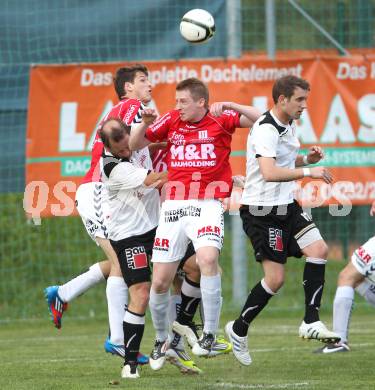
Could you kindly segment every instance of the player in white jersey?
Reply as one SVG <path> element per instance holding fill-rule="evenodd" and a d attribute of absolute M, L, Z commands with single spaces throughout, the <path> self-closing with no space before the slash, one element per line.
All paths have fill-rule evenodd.
<path fill-rule="evenodd" d="M 128 287 L 131 298 L 124 317 L 124 330 L 125 362 L 122 376 L 126 378 L 138 378 L 136 355 L 138 354 L 144 326 L 144 315 L 148 300 L 150 269 L 148 265 L 148 257 L 151 252 L 155 236 L 155 228 L 159 218 L 159 193 L 154 188 L 144 187 L 156 183 L 160 178 L 160 186 L 166 178 L 168 172 L 154 173 L 146 168 L 144 159 L 139 158 L 139 153 L 133 153 L 130 158 L 127 146 L 127 138 L 121 121 L 114 119 L 105 121 L 100 132 L 104 144 L 106 148 L 102 161 L 103 180 L 108 193 L 108 200 L 111 216 L 109 225 L 110 241 L 117 254 L 125 281 Z M 180 311 L 187 317 L 194 312 L 200 300 L 198 296 L 193 294 L 200 293 L 199 286 L 185 278 L 182 288 L 182 299 Z M 201 371 L 190 359 L 178 345 L 178 340 L 167 355 L 170 361 L 178 366 L 183 373 L 200 373 Z M 216 355 L 223 351 L 215 350 Z M 227 348 L 227 342 L 222 348 Z"/>
<path fill-rule="evenodd" d="M 108 229 L 107 224 L 109 212 L 107 205 L 105 192 L 100 175 L 99 162 L 103 149 L 103 145 L 97 132 L 93 146 L 91 166 L 78 189 L 76 196 L 76 206 L 89 235 L 103 250 L 109 260 L 92 265 L 88 271 L 60 286 L 50 286 L 45 291 L 48 305 L 55 327 L 60 328 L 63 314 L 69 302 L 102 280 L 107 279 L 106 296 L 107 294 L 110 335 L 104 345 L 106 351 L 123 357 L 123 331 L 122 321 L 125 313 L 124 308 L 127 302 L 127 287 L 124 282 L 116 255 L 108 240 Z M 148 79 L 148 69 L 139 63 L 129 67 L 118 68 L 114 81 L 114 86 L 120 101 L 109 112 L 105 118 L 115 117 L 121 119 L 127 126 L 140 121 L 140 112 L 144 107 L 142 102 L 149 103 L 151 99 L 151 85 Z M 146 148 L 137 153 L 139 159 L 144 160 L 152 170 L 152 167 L 148 149 Z M 140 362 L 147 363 L 148 359 L 144 356 L 140 356 Z"/>
<path fill-rule="evenodd" d="M 316 163 L 323 158 L 323 151 L 317 146 L 311 147 L 307 156 L 298 155 L 300 145 L 296 135 L 294 120 L 299 119 L 306 105 L 310 85 L 304 80 L 293 76 L 284 76 L 274 83 L 272 93 L 274 104 L 273 108 L 260 117 L 254 125 L 249 135 L 247 143 L 247 154 L 246 181 L 241 203 L 240 213 L 245 231 L 252 243 L 256 260 L 262 264 L 265 277 L 253 287 L 238 319 L 227 323 L 225 330 L 232 343 L 235 357 L 244 365 L 251 364 L 247 336 L 250 324 L 283 285 L 287 258 L 291 256 L 299 257 L 306 256 L 303 283 L 305 295 L 305 315 L 299 330 L 300 337 L 325 341 L 337 341 L 340 337 L 327 329 L 319 319 L 319 310 L 324 283 L 324 276 L 328 248 L 311 218 L 294 199 L 294 181 L 307 176 L 316 179 L 322 179 L 327 183 L 333 181 L 330 172 L 324 167 L 303 168 L 306 165 Z"/>
<path fill-rule="evenodd" d="M 105 120 L 100 130 L 100 136 L 105 147 L 101 161 L 103 182 L 108 192 L 108 202 L 111 213 L 109 225 L 110 241 L 117 255 L 123 276 L 129 290 L 130 299 L 125 314 L 123 322 L 125 354 L 124 366 L 121 374 L 123 378 L 139 378 L 137 358 L 144 331 L 145 313 L 148 304 L 151 272 L 149 263 L 159 215 L 159 193 L 156 187 L 165 183 L 167 176 L 167 172 L 157 173 L 151 171 L 143 159 L 138 158 L 137 154 L 132 154 L 128 146 L 130 127 L 126 127 L 120 119 L 111 119 Z"/>
<path fill-rule="evenodd" d="M 348 343 L 348 337 L 350 320 L 353 307 L 354 295 L 354 289 L 369 302 L 373 306 L 375 306 L 375 236 L 354 251 L 350 260 L 343 270 L 339 274 L 336 292 L 333 305 L 333 329 L 342 339 L 337 343 L 329 343 L 323 347 L 315 351 L 317 353 L 325 353 L 346 352 L 350 351 Z M 370 215 L 375 217 L 375 200 L 370 210 Z"/>

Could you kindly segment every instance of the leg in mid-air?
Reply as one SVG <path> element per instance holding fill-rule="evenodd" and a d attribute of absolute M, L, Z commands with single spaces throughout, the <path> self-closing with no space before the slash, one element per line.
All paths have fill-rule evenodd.
<path fill-rule="evenodd" d="M 79 275 L 61 286 L 50 286 L 45 289 L 45 295 L 53 322 L 59 330 L 62 325 L 62 317 L 64 312 L 67 308 L 68 303 L 101 281 L 105 280 L 110 274 L 111 268 L 113 261 L 113 254 L 116 256 L 110 246 L 108 239 L 108 231 L 106 221 L 106 193 L 102 182 L 90 182 L 81 184 L 78 188 L 76 194 L 76 206 L 86 230 L 91 239 L 102 248 L 107 257 L 107 260 L 93 265 L 85 272 Z"/>
<path fill-rule="evenodd" d="M 49 286 L 44 291 L 45 296 L 52 321 L 57 329 L 60 329 L 62 325 L 62 319 L 63 313 L 68 309 L 68 303 L 85 292 L 89 289 L 108 277 L 110 269 L 110 262 L 106 260 L 95 264 L 94 264 L 86 271 L 60 286 Z"/>

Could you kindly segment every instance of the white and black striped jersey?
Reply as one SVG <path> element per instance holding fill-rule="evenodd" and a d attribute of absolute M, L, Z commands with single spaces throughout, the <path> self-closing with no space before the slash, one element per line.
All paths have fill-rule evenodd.
<path fill-rule="evenodd" d="M 148 147 L 147 152 L 143 149 L 133 154 L 130 160 L 120 159 L 116 158 L 104 149 L 101 161 L 102 180 L 107 191 L 107 196 L 110 216 L 108 226 L 109 238 L 114 241 L 118 241 L 129 237 L 143 234 L 153 229 L 158 225 L 159 215 L 160 199 L 158 190 L 153 188 L 147 187 L 143 184 L 146 177 L 151 170 L 149 161 L 146 159 L 147 155 L 149 160 Z"/>
<path fill-rule="evenodd" d="M 241 202 L 244 205 L 268 206 L 293 203 L 294 198 L 295 182 L 266 182 L 261 174 L 258 162 L 258 157 L 269 157 L 274 158 L 277 166 L 291 169 L 295 168 L 295 161 L 300 147 L 300 143 L 296 135 L 295 125 L 292 121 L 287 125 L 281 123 L 271 111 L 266 111 L 255 123 L 248 136 L 247 145 L 246 180 Z"/>

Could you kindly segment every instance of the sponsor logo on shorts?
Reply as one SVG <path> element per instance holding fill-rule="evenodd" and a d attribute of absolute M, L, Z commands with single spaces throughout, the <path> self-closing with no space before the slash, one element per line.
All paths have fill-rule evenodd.
<path fill-rule="evenodd" d="M 365 263 L 368 264 L 371 260 L 372 259 L 370 254 L 367 253 L 363 247 L 359 247 L 356 252 L 358 257 Z"/>
<path fill-rule="evenodd" d="M 173 210 L 166 210 L 164 214 L 165 222 L 175 222 L 179 220 L 180 218 L 188 216 L 193 217 L 200 217 L 201 213 L 201 208 L 193 206 L 188 206 L 186 207 L 185 207 Z"/>
<path fill-rule="evenodd" d="M 99 228 L 99 226 L 92 221 L 93 220 L 88 219 L 85 224 L 86 228 L 90 235 L 94 235 Z"/>
<path fill-rule="evenodd" d="M 128 248 L 125 250 L 125 254 L 128 266 L 131 269 L 135 269 L 146 268 L 148 265 L 147 259 L 147 255 L 144 247 L 143 246 L 139 246 L 139 247 Z"/>
<path fill-rule="evenodd" d="M 209 225 L 198 229 L 197 235 L 197 239 L 198 238 L 206 237 L 209 241 L 217 241 L 221 240 L 221 231 L 220 227 L 211 225 Z"/>
<path fill-rule="evenodd" d="M 169 250 L 169 239 L 161 238 L 155 238 L 153 248 L 154 250 L 167 251 Z"/>
<path fill-rule="evenodd" d="M 283 247 L 282 235 L 282 231 L 281 229 L 269 228 L 269 244 L 270 246 L 273 250 L 282 252 L 284 248 Z"/>

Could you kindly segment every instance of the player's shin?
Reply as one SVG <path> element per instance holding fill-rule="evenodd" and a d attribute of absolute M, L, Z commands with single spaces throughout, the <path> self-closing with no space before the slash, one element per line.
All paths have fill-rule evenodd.
<path fill-rule="evenodd" d="M 149 306 L 152 318 L 154 328 L 156 332 L 156 339 L 160 341 L 166 340 L 168 336 L 168 312 L 169 298 L 170 294 L 169 291 L 165 293 L 157 294 L 151 287 Z"/>
<path fill-rule="evenodd" d="M 111 276 L 107 279 L 106 295 L 107 297 L 108 310 L 108 314 L 110 331 L 110 340 L 112 344 L 119 345 L 123 345 L 124 340 L 123 327 L 123 321 L 125 314 L 126 307 L 128 302 L 128 289 L 123 277 Z"/>
<path fill-rule="evenodd" d="M 136 364 L 137 360 L 137 356 L 139 352 L 140 344 L 143 336 L 145 323 L 145 314 L 140 314 L 134 313 L 127 310 L 124 317 L 123 328 L 124 334 L 125 356 L 125 364 L 130 363 Z"/>
<path fill-rule="evenodd" d="M 179 295 L 171 295 L 170 297 L 168 310 L 169 316 L 168 314 L 169 322 L 169 329 L 170 329 L 168 341 L 170 345 L 174 347 L 178 347 L 182 346 L 183 348 L 182 338 L 180 335 L 175 333 L 172 329 L 172 325 L 173 323 L 176 319 L 180 309 L 181 301 L 181 296 Z"/>
<path fill-rule="evenodd" d="M 263 278 L 258 284 L 254 286 L 249 295 L 240 315 L 233 325 L 233 330 L 235 334 L 241 337 L 247 336 L 248 330 L 250 324 L 255 318 L 263 309 L 267 304 L 270 298 L 277 293 L 274 293 L 267 285 Z"/>
<path fill-rule="evenodd" d="M 218 274 L 214 276 L 209 276 L 201 275 L 201 289 L 202 301 L 204 309 L 205 317 L 204 329 L 204 333 L 209 333 L 216 334 L 218 328 L 220 316 L 221 289 L 221 276 L 222 275 Z"/>
<path fill-rule="evenodd" d="M 319 321 L 319 312 L 324 286 L 325 270 L 326 260 L 322 259 L 307 257 L 304 269 L 303 278 L 303 284 L 305 295 L 305 311 L 304 322 L 308 324 Z"/>
<path fill-rule="evenodd" d="M 201 300 L 201 295 L 200 284 L 192 281 L 185 277 L 182 285 L 181 292 L 181 304 L 179 313 L 177 317 L 177 321 L 182 324 L 188 324 L 192 321 Z"/>
<path fill-rule="evenodd" d="M 353 287 L 349 286 L 339 286 L 336 291 L 333 308 L 333 331 L 338 334 L 341 338 L 341 342 L 347 343 L 348 339 L 348 333 L 350 321 L 351 314 L 353 306 L 354 295 L 354 291 Z"/>
<path fill-rule="evenodd" d="M 90 267 L 87 271 L 81 274 L 59 287 L 58 293 L 61 299 L 65 302 L 69 302 L 77 297 L 98 283 L 104 280 L 105 278 L 101 269 L 98 262 Z"/>

